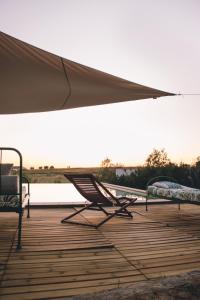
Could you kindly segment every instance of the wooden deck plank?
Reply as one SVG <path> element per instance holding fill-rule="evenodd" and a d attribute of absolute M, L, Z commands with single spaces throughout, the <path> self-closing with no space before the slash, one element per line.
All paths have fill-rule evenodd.
<path fill-rule="evenodd" d="M 68 290 L 66 289 L 78 289 L 83 287 L 87 287 L 98 286 L 103 285 L 116 284 L 124 282 L 133 282 L 146 279 L 143 275 L 139 274 L 140 275 L 133 275 L 127 276 L 108 278 L 90 280 L 86 280 L 67 282 L 61 283 L 57 282 L 49 284 L 26 285 L 22 286 L 6 287 L 1 287 L 1 295 L 23 293 L 27 293 L 43 291 Z"/>
<path fill-rule="evenodd" d="M 14 297 L 15 300 L 26 300 L 45 299 L 58 298 L 63 297 L 67 297 L 84 294 L 102 291 L 111 289 L 119 287 L 119 283 L 117 284 L 108 284 L 100 286 L 91 287 L 87 287 L 75 289 L 60 290 L 50 291 L 39 292 L 31 293 L 23 293 L 15 294 Z M 13 300 L 13 294 L 9 295 L 0 295 L 0 299 L 3 300 Z"/>
<path fill-rule="evenodd" d="M 84 281 L 94 280 L 101 279 L 109 279 L 115 277 L 119 278 L 129 276 L 141 275 L 138 270 L 120 271 L 115 271 L 113 268 L 114 272 L 105 272 L 97 274 L 88 274 L 86 273 L 82 275 L 78 274 L 78 275 L 65 274 L 65 276 L 55 276 L 55 273 L 53 277 L 43 277 L 31 279 L 27 278 L 23 279 L 8 280 L 4 280 L 2 283 L 2 287 L 12 287 L 30 285 L 53 284 L 60 283 Z"/>
<path fill-rule="evenodd" d="M 114 218 L 97 230 L 93 228 L 69 224 L 61 224 L 60 220 L 72 210 L 59 208 L 53 209 L 32 209 L 30 220 L 24 217 L 23 236 L 23 248 L 20 252 L 15 250 L 17 216 L 11 218 L 9 213 L 2 214 L 0 221 L 0 279 L 1 283 L 0 294 L 0 299 L 6 300 L 15 299 L 47 299 L 65 297 L 129 285 L 135 282 L 149 280 L 160 277 L 181 274 L 182 272 L 200 269 L 200 234 L 199 230 L 200 220 L 200 207 L 189 205 L 182 205 L 180 212 L 175 205 L 159 206 L 155 205 L 150 207 L 148 212 L 141 206 L 134 208 L 139 214 L 134 213 L 134 219 Z M 93 211 L 77 217 L 78 220 L 96 222 L 103 217 L 101 213 Z"/>

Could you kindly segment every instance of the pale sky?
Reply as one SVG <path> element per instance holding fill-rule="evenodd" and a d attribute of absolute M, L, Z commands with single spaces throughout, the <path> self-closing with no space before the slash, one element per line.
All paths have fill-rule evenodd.
<path fill-rule="evenodd" d="M 58 0 L 0 0 L 0 30 L 10 35 L 43 49 L 80 63 L 143 85 L 169 92 L 190 94 L 195 93 L 200 94 L 200 61 L 199 57 L 200 49 L 200 0 L 194 0 Z M 160 149 L 165 148 L 172 161 L 192 163 L 200 153 L 200 140 L 199 136 L 200 128 L 199 114 L 200 110 L 200 96 L 176 96 L 161 98 L 157 100 L 148 99 L 144 100 L 54 112 L 17 115 L 0 115 L 0 126 L 1 130 L 0 145 L 18 148 L 23 155 L 25 166 L 53 165 L 58 167 L 75 166 L 98 166 L 102 160 L 108 157 L 115 163 L 119 162 L 125 165 L 141 165 L 154 148 Z"/>

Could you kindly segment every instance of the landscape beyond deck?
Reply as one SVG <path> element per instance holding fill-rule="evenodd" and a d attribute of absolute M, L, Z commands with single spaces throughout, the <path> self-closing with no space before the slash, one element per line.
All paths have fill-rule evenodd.
<path fill-rule="evenodd" d="M 200 206 L 184 204 L 179 212 L 177 205 L 153 205 L 149 207 L 149 211 L 145 212 L 144 206 L 138 206 L 131 208 L 136 211 L 133 220 L 115 217 L 97 230 L 93 228 L 69 224 L 61 224 L 60 220 L 68 214 L 72 212 L 73 208 L 47 208 L 31 209 L 31 219 L 27 219 L 24 214 L 23 236 L 22 243 L 23 249 L 17 252 L 15 248 L 16 238 L 17 214 L 9 213 L 1 213 L 0 224 L 0 277 L 1 281 L 0 298 L 4 300 L 33 299 L 52 299 L 95 292 L 120 287 L 124 287 L 136 282 L 148 281 L 152 279 L 175 275 L 185 272 L 200 269 Z M 96 221 L 103 217 L 101 212 L 92 211 L 78 217 L 85 221 Z"/>

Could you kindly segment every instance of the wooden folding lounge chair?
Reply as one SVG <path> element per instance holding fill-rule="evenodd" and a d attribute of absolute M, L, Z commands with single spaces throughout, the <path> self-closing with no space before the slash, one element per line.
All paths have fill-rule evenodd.
<path fill-rule="evenodd" d="M 93 174 L 83 174 L 65 173 L 64 175 L 70 182 L 74 184 L 74 185 L 81 195 L 89 201 L 84 207 L 73 213 L 61 221 L 62 223 L 66 222 L 95 227 L 96 228 L 100 227 L 103 224 L 115 216 L 125 217 L 132 218 L 132 214 L 127 208 L 135 202 L 138 198 L 132 198 L 122 197 L 118 198 L 113 196 L 111 192 L 100 182 L 96 178 Z M 72 218 L 87 209 L 102 211 L 107 217 L 97 224 L 90 224 L 69 220 Z M 116 206 L 115 212 L 107 212 L 105 206 Z"/>

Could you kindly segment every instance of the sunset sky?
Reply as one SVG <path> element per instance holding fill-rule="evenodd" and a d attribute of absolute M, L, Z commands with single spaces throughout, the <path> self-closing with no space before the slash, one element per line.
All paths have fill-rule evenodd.
<path fill-rule="evenodd" d="M 77 62 L 146 86 L 173 93 L 190 94 L 200 94 L 200 37 L 200 0 L 194 0 L 58 0 L 0 0 L 0 30 L 8 34 L 40 48 Z M 104 158 L 109 157 L 115 163 L 121 163 L 125 165 L 142 165 L 153 148 L 160 149 L 165 148 L 171 160 L 178 163 L 182 161 L 192 163 L 200 153 L 200 120 L 200 96 L 186 96 L 165 97 L 155 100 L 151 99 L 92 107 L 53 112 L 15 115 L 0 115 L 0 126 L 1 130 L 0 145 L 14 147 L 20 150 L 23 155 L 25 167 L 51 165 L 58 167 L 75 166 L 98 166 Z"/>

